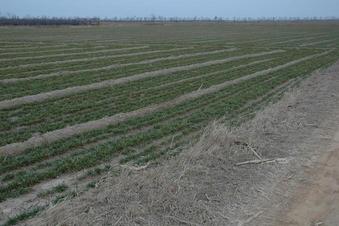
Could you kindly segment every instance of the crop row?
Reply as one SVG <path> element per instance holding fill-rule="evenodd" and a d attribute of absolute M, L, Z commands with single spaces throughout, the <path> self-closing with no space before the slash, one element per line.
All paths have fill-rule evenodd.
<path fill-rule="evenodd" d="M 223 91 L 215 94 L 202 97 L 197 100 L 183 104 L 182 107 L 178 107 L 174 109 L 171 109 L 166 111 L 169 117 L 176 117 L 177 114 L 190 114 L 192 110 L 201 108 L 202 106 L 207 107 L 216 101 L 219 101 L 236 93 L 243 92 L 256 85 L 264 81 L 271 80 L 273 76 L 267 75 L 236 85 L 231 86 Z M 96 134 L 96 132 L 90 132 L 88 136 L 84 135 L 85 138 L 90 140 L 89 142 L 95 142 L 98 139 L 104 139 L 112 136 L 112 132 L 118 134 L 126 132 L 126 128 L 130 129 L 128 130 L 134 129 L 137 127 L 145 126 L 152 123 L 146 119 L 141 120 L 137 120 L 131 119 L 126 123 L 122 123 L 118 126 L 111 127 L 101 131 L 104 131 Z M 62 145 L 58 141 L 55 147 L 59 150 L 63 148 L 66 150 L 72 149 L 72 146 Z M 158 113 L 156 118 L 158 117 L 162 120 L 169 120 L 168 117 L 163 117 L 166 115 L 163 113 Z M 10 159 L 12 158 L 16 159 L 16 157 L 9 157 L 3 162 L 3 166 L 10 162 Z M 83 145 L 88 143 L 89 141 L 80 140 L 79 144 Z M 44 152 L 40 149 L 34 154 L 40 154 Z M 53 151 L 49 151 L 44 154 L 52 155 Z M 153 116 L 148 118 L 153 121 L 154 117 Z M 1 172 L 5 172 L 4 168 L 2 168 Z M 32 152 L 28 151 L 27 153 L 34 153 L 34 151 Z M 32 158 L 31 160 L 27 162 L 33 162 Z M 78 137 L 83 137 L 82 135 Z M 50 145 L 53 146 L 54 144 Z"/>
<path fill-rule="evenodd" d="M 227 50 L 225 48 L 219 49 L 216 47 L 192 48 L 187 47 L 183 48 L 153 48 L 136 50 L 132 50 L 117 54 L 79 59 L 77 58 L 69 60 L 53 62 L 47 62 L 39 64 L 33 64 L 29 67 L 18 67 L 10 69 L 6 68 L 0 69 L 10 73 L 2 73 L 1 78 L 5 79 L 8 78 L 20 78 L 47 75 L 53 73 L 68 72 L 68 74 L 73 73 L 76 75 L 87 70 L 90 72 L 93 68 L 92 72 L 108 71 L 107 66 L 110 70 L 112 66 L 119 66 L 120 64 L 135 63 L 139 62 L 141 64 L 147 60 L 155 60 L 159 58 L 159 61 L 166 57 L 173 56 L 177 56 L 181 55 L 217 51 Z"/>
<path fill-rule="evenodd" d="M 131 54 L 135 49 L 135 52 L 140 52 L 150 50 L 155 50 L 178 49 L 198 49 L 200 46 L 186 46 L 164 45 L 156 45 L 152 46 L 144 45 L 137 46 L 124 46 L 104 47 L 96 49 L 90 49 L 82 51 L 76 51 L 69 53 L 61 51 L 62 52 L 57 54 L 51 55 L 41 55 L 24 57 L 22 60 L 24 60 L 22 63 L 18 64 L 18 68 L 25 69 L 32 71 L 34 68 L 39 69 L 39 66 L 50 65 L 59 65 L 63 63 L 72 62 L 72 60 L 86 61 L 87 58 L 93 58 L 93 61 L 96 56 L 99 60 L 101 55 L 103 60 L 105 55 L 109 60 L 109 56 L 113 57 L 113 56 L 118 54 L 113 53 L 115 52 L 125 52 L 129 51 Z M 0 63 L 6 64 L 6 62 L 10 64 L 15 63 L 11 61 L 16 61 L 21 62 L 20 57 L 11 57 L 5 56 L 4 55 L 5 59 L 0 59 Z M 14 65 L 9 65 L 6 69 L 5 64 L 1 70 L 5 72 L 10 70 Z M 203 46 L 200 48 L 219 48 L 216 46 Z M 37 60 L 41 60 L 41 62 L 33 62 Z M 222 47 L 225 48 L 225 46 Z"/>
<path fill-rule="evenodd" d="M 95 148 L 84 152 L 75 153 L 64 159 L 58 159 L 48 164 L 42 164 L 42 169 L 38 166 L 30 171 L 22 172 L 9 183 L 4 186 L 0 187 L 0 200 L 15 196 L 19 194 L 27 192 L 30 187 L 42 181 L 50 178 L 54 178 L 62 174 L 80 170 L 100 163 L 103 161 L 107 161 L 120 153 L 126 152 L 127 148 L 139 145 L 144 145 L 157 139 L 160 139 L 165 136 L 182 131 L 186 134 L 201 129 L 203 125 L 207 123 L 214 118 L 219 118 L 226 114 L 232 114 L 238 110 L 248 102 L 257 98 L 268 92 L 273 88 L 285 82 L 298 76 L 301 76 L 319 67 L 324 63 L 324 58 L 328 58 L 324 57 L 323 59 L 313 60 L 306 65 L 305 63 L 274 73 L 275 78 L 267 82 L 258 83 L 255 87 L 246 92 L 243 92 L 238 95 L 231 98 L 227 98 L 219 104 L 212 107 L 202 108 L 198 111 L 192 113 L 185 118 L 181 118 L 167 123 L 155 125 L 153 129 L 147 132 L 143 132 L 135 135 L 124 137 L 115 142 L 99 145 Z"/>
<path fill-rule="evenodd" d="M 270 90 L 276 85 L 275 82 L 280 83 L 278 84 L 283 83 L 287 81 L 287 80 L 299 75 L 301 76 L 304 75 L 299 73 L 307 73 L 311 71 L 302 70 L 300 67 L 295 70 L 290 72 L 286 77 L 285 71 L 283 71 L 275 75 L 275 79 L 269 78 L 269 76 L 266 77 L 268 77 L 268 81 L 267 82 L 263 82 L 257 81 L 258 82 L 255 86 L 254 85 L 250 91 L 260 91 L 261 87 L 261 86 L 266 87 L 266 91 Z M 211 109 L 215 110 L 217 106 L 211 106 L 213 105 L 209 106 L 206 106 L 207 109 Z M 229 109 L 229 113 L 235 114 L 234 109 Z M 200 129 L 200 128 L 197 123 L 194 123 L 194 128 L 196 128 Z M 250 94 L 250 97 L 258 97 L 253 92 L 251 96 Z M 219 103 L 222 107 L 225 103 L 226 102 L 222 101 Z M 317 65 L 313 65 L 316 66 L 321 66 L 321 63 L 317 62 Z M 236 105 L 239 104 L 237 101 L 233 103 Z M 190 111 L 189 118 L 190 116 L 191 118 L 192 114 Z M 331 58 L 327 58 L 328 61 Z M 314 68 L 312 68 L 308 70 L 312 70 Z M 172 121 L 170 124 L 173 123 Z M 205 107 L 202 108 L 205 109 Z M 202 109 L 198 110 L 201 111 L 201 110 Z"/>
<path fill-rule="evenodd" d="M 144 100 L 139 101 L 140 98 L 145 98 L 145 92 L 149 98 L 157 97 L 152 92 L 157 90 L 160 94 L 167 93 L 161 88 L 157 88 L 157 85 L 164 87 L 166 83 L 171 83 L 177 76 L 171 76 L 172 80 L 166 82 L 165 76 L 155 81 L 150 80 L 140 85 L 140 89 L 133 91 L 135 87 L 139 87 L 137 83 L 120 87 L 116 89 L 111 88 L 102 92 L 95 93 L 92 95 L 88 94 L 80 98 L 74 97 L 66 99 L 62 99 L 55 102 L 48 102 L 35 105 L 31 105 L 7 112 L 3 112 L 1 116 L 3 124 L 2 125 L 1 142 L 9 143 L 31 137 L 32 133 L 37 132 L 44 132 L 55 129 L 62 128 L 66 125 L 77 123 L 100 118 L 121 111 L 125 112 L 129 110 L 138 108 L 138 106 L 145 106 L 148 102 Z M 183 78 L 184 75 L 194 78 L 205 71 L 196 71 L 191 74 L 187 73 L 183 75 L 178 73 L 177 79 Z M 168 97 L 176 93 L 172 91 L 172 87 L 177 90 L 176 84 L 166 87 Z M 198 89 L 204 81 L 200 81 L 194 89 Z M 181 92 L 187 92 L 186 87 L 182 85 Z M 126 100 L 129 99 L 135 104 L 133 105 Z M 232 79 L 228 76 L 222 76 L 226 79 Z M 125 105 L 118 108 L 118 103 Z M 241 70 L 237 73 L 241 76 Z M 160 96 L 155 99 L 162 99 Z M 17 123 L 12 120 L 13 119 L 17 120 Z M 8 139 L 6 142 L 6 136 Z M 158 102 L 159 100 L 154 100 Z"/>
<path fill-rule="evenodd" d="M 136 82 L 131 82 L 128 84 L 117 85 L 114 89 L 110 87 L 101 89 L 72 96 L 66 97 L 60 100 L 54 100 L 52 105 L 57 105 L 60 101 L 66 104 L 65 106 L 59 105 L 60 108 L 64 109 L 68 107 L 71 107 L 78 102 L 84 103 L 83 102 L 88 99 L 95 101 L 96 103 L 99 102 L 108 96 L 116 95 L 120 95 L 124 92 L 128 91 L 129 89 L 134 90 L 136 89 L 141 90 L 145 89 L 153 83 L 159 85 L 163 84 L 160 82 L 172 82 L 178 79 L 184 79 L 190 71 L 184 71 L 180 74 L 176 73 L 171 76 L 165 76 L 150 78 L 146 78 L 143 80 Z M 242 62 L 246 62 L 245 60 L 237 62 L 232 62 L 224 64 L 217 65 L 213 68 L 212 66 L 201 68 L 202 72 L 206 72 L 222 70 L 228 70 L 227 66 L 231 66 L 241 64 Z M 19 109 L 14 110 L 14 112 L 18 112 L 19 115 L 24 111 L 29 111 L 34 108 L 35 111 L 44 111 L 46 106 L 42 103 L 34 105 L 27 105 Z M 192 70 L 195 72 L 201 74 L 199 70 Z M 154 83 L 158 81 L 161 83 Z M 35 106 L 42 108 L 35 108 Z"/>
<path fill-rule="evenodd" d="M 117 58 L 142 55 L 143 54 L 150 54 L 173 49 L 174 50 L 194 50 L 199 48 L 185 47 L 173 47 L 163 46 L 157 47 L 140 46 L 136 47 L 130 47 L 105 49 L 101 50 L 91 51 L 80 53 L 64 54 L 60 54 L 48 57 L 44 56 L 35 57 L 29 57 L 21 59 L 20 58 L 16 58 L 4 60 L 0 60 L 1 70 L 8 71 L 17 68 L 22 70 L 25 69 L 32 71 L 36 68 L 41 71 L 40 67 L 53 66 L 58 66 L 69 63 L 80 63 L 105 60 L 111 60 Z M 203 47 L 200 49 L 218 49 L 215 47 Z"/>
<path fill-rule="evenodd" d="M 137 51 L 132 51 L 121 54 L 111 55 L 112 56 L 97 57 L 85 59 L 77 59 L 65 61 L 63 63 L 59 62 L 54 65 L 42 64 L 33 68 L 24 68 L 10 69 L 10 74 L 2 74 L 1 77 L 3 79 L 16 78 L 25 78 L 39 76 L 47 76 L 51 74 L 59 75 L 67 73 L 76 75 L 87 70 L 91 71 L 108 71 L 107 67 L 117 66 L 117 64 L 128 63 L 132 63 L 141 62 L 151 58 L 157 59 L 157 57 L 170 56 L 169 54 L 174 53 L 180 54 L 189 53 L 192 51 L 192 53 L 198 52 L 198 49 L 188 48 L 154 48 L 150 49 Z M 3 68 L 3 69 L 8 71 L 8 69 Z"/>
<path fill-rule="evenodd" d="M 289 62 L 289 63 L 273 67 L 272 71 L 280 70 L 285 67 L 290 66 L 297 63 L 298 62 L 305 61 L 306 59 L 310 59 L 310 57 L 304 57 L 301 59 L 299 59 L 295 61 Z M 99 124 L 98 125 L 104 121 L 110 120 L 113 124 L 114 122 L 118 116 L 116 115 L 106 119 L 102 119 L 95 121 L 91 121 L 90 124 L 87 123 L 80 126 L 84 126 L 83 129 L 88 130 L 85 128 L 91 128 L 86 125 Z M 203 94 L 205 92 L 216 91 L 214 88 L 219 89 L 226 86 L 225 85 L 231 84 L 229 82 L 225 83 L 226 82 L 221 82 L 221 85 L 216 85 L 215 88 L 211 87 L 211 89 L 205 89 L 207 90 L 199 93 Z M 260 71 L 260 73 L 252 73 L 251 76 L 245 76 L 249 78 L 243 78 L 237 79 L 237 82 L 242 80 L 244 79 L 248 79 L 254 76 L 258 76 L 268 72 L 272 70 L 271 69 L 267 70 L 268 69 Z M 7 146 L 2 148 L 6 149 L 6 150 L 11 147 L 14 148 L 14 146 L 18 146 L 16 147 L 19 148 L 18 145 L 21 147 L 18 151 L 20 150 L 24 151 L 23 150 L 29 147 L 25 147 L 25 143 L 20 144 L 13 144 L 7 147 Z M 194 93 L 187 95 L 185 95 L 179 98 L 183 100 L 190 97 Z M 140 113 L 145 112 L 149 111 L 149 107 L 147 108 L 138 110 Z M 153 111 L 162 106 L 166 106 L 162 104 L 162 105 L 159 105 L 159 107 L 156 106 L 152 107 Z M 133 114 L 138 113 L 134 111 L 131 112 L 127 113 L 126 112 L 126 116 Z M 49 138 L 44 135 L 42 136 L 45 137 L 49 141 L 51 137 L 52 139 L 52 133 L 50 133 Z M 168 103 L 172 104 L 176 103 L 172 101 Z M 61 131 L 56 132 L 59 134 Z M 310 56 L 314 58 L 314 55 Z M 70 130 L 71 128 L 67 129 Z M 81 125 L 76 125 L 79 126 Z M 69 136 L 71 135 L 70 133 Z M 35 139 L 37 138 L 32 138 Z"/>
<path fill-rule="evenodd" d="M 335 38 L 336 37 L 332 37 L 329 35 L 321 35 L 315 36 L 317 35 L 312 35 L 311 37 L 307 36 L 303 36 L 303 38 L 291 39 L 283 41 L 262 41 L 249 43 L 245 45 L 241 46 L 244 47 L 253 48 L 256 46 L 268 47 L 273 48 L 273 47 L 278 48 L 299 48 L 304 46 L 308 48 L 315 48 L 313 49 L 320 48 L 327 48 L 329 47 L 328 42 L 323 42 L 328 39 L 332 39 L 332 43 L 334 42 Z"/>
<path fill-rule="evenodd" d="M 232 86 L 226 89 L 219 93 L 200 98 L 199 99 L 182 105 L 174 110 L 172 109 L 165 111 L 167 113 L 156 113 L 157 117 L 160 117 L 161 121 L 166 120 L 168 124 L 170 122 L 168 117 L 163 117 L 167 114 L 167 116 L 172 117 L 174 116 L 174 119 L 178 119 L 178 113 L 186 117 L 191 115 L 194 111 L 199 111 L 202 106 L 205 108 L 212 108 L 216 102 L 223 102 L 225 99 L 225 97 L 229 98 L 233 95 L 242 93 L 247 92 L 252 89 L 260 83 L 262 83 L 265 81 L 272 81 L 272 75 L 269 75 L 261 77 L 243 83 L 241 84 Z M 122 123 L 122 124 L 111 129 L 116 132 L 115 136 L 116 135 L 126 130 L 121 129 L 126 127 L 127 126 L 133 127 L 131 129 L 135 129 L 136 127 L 140 127 L 145 126 L 145 123 L 152 123 L 146 119 L 142 120 L 131 120 L 127 123 Z M 3 168 L 14 159 L 19 159 L 15 157 L 9 157 L 3 163 Z M 58 144 L 56 147 L 58 149 L 63 149 L 68 151 L 71 147 Z M 44 153 L 49 155 L 53 155 L 53 151 L 45 152 L 40 149 L 36 154 Z M 93 136 L 93 132 L 89 137 L 92 143 L 97 136 Z M 100 139 L 104 139 L 102 132 L 99 137 Z M 154 116 L 147 117 L 154 121 Z M 31 159 L 28 163 L 31 163 L 35 160 Z M 2 168 L 2 172 L 6 171 L 6 169 Z M 111 130 L 109 136 L 113 135 Z M 80 144 L 84 144 L 83 140 Z M 29 153 L 35 153 L 34 152 L 27 152 Z M 122 128 L 119 128 L 120 125 Z"/>
<path fill-rule="evenodd" d="M 149 47 L 147 46 L 139 46 L 135 47 L 131 47 L 113 48 L 108 49 L 108 48 L 92 51 L 85 51 L 76 53 L 66 54 L 65 53 L 61 54 L 54 55 L 48 56 L 22 57 L 12 58 L 8 57 L 5 59 L 0 59 L 0 66 L 3 68 L 13 68 L 14 66 L 27 68 L 36 65 L 47 64 L 52 63 L 69 61 L 77 59 L 77 60 L 91 58 L 95 58 L 96 57 L 100 59 L 99 57 L 109 56 L 113 54 L 119 54 L 127 52 L 136 50 L 140 51 L 141 50 L 146 51 Z"/>
<path fill-rule="evenodd" d="M 254 63 L 259 60 L 258 64 L 263 60 L 271 59 L 271 55 L 259 57 L 246 59 L 226 63 L 214 66 L 208 66 L 197 69 L 184 71 L 180 73 L 175 73 L 168 76 L 163 76 L 148 78 L 139 81 L 118 85 L 113 88 L 113 87 L 104 88 L 90 92 L 83 93 L 67 97 L 51 102 L 38 103 L 33 105 L 27 105 L 20 108 L 2 112 L 2 119 L 4 114 L 9 117 L 14 116 L 21 116 L 26 113 L 33 114 L 37 112 L 46 112 L 48 109 L 53 108 L 60 113 L 70 111 L 77 111 L 76 109 L 79 105 L 86 104 L 86 107 L 91 107 L 88 104 L 89 101 L 94 104 L 99 104 L 105 99 L 109 98 L 108 102 L 113 98 L 139 91 L 144 91 L 149 88 L 153 87 L 164 86 L 165 84 L 187 79 L 197 76 L 203 76 L 208 73 L 220 71 L 221 72 L 227 71 L 235 67 L 239 67 L 249 63 Z"/>
<path fill-rule="evenodd" d="M 133 160 L 133 164 L 145 164 L 149 161 L 155 160 L 164 155 L 171 155 L 179 153 L 183 149 L 187 147 L 190 143 L 196 141 L 200 136 L 199 129 L 186 133 L 185 129 L 179 133 L 174 134 L 169 136 L 161 142 L 152 142 L 156 144 L 149 145 L 147 148 L 140 147 L 136 147 L 132 149 L 132 151 L 125 155 L 125 157 L 120 160 L 121 163 L 125 163 Z M 268 92 L 261 96 L 257 99 L 245 104 L 244 106 L 236 111 L 231 112 L 227 115 L 222 116 L 222 120 L 217 120 L 220 122 L 227 123 L 230 127 L 236 126 L 253 117 L 257 111 L 261 110 L 270 103 L 277 101 L 285 92 L 287 90 L 297 85 L 306 75 L 300 75 L 299 77 L 286 81 L 282 81 L 282 84 L 272 89 Z M 268 82 L 275 77 L 272 76 L 271 79 L 268 79 L 264 82 Z M 206 107 L 215 107 L 215 103 L 213 105 L 209 105 Z M 259 80 L 258 83 L 262 83 Z M 247 88 L 251 90 L 251 87 Z M 244 92 L 243 90 L 240 92 Z"/>
<path fill-rule="evenodd" d="M 239 89 L 239 87 L 234 87 L 237 89 Z M 90 136 L 93 137 L 93 134 Z M 115 126 L 114 128 L 116 128 Z"/>
<path fill-rule="evenodd" d="M 150 78 L 135 82 L 131 82 L 127 84 L 118 85 L 114 87 L 110 87 L 97 90 L 91 92 L 87 92 L 52 101 L 23 106 L 21 108 L 0 112 L 1 118 L 3 123 L 8 119 L 13 117 L 18 119 L 14 122 L 12 122 L 7 125 L 2 123 L 2 130 L 7 130 L 14 126 L 14 127 L 22 125 L 30 119 L 26 118 L 30 116 L 33 118 L 41 118 L 53 114 L 67 114 L 72 112 L 76 112 L 84 108 L 88 109 L 92 107 L 96 108 L 100 105 L 112 101 L 117 98 L 124 95 L 138 93 L 142 92 L 148 89 L 152 89 L 186 79 L 204 76 L 206 74 L 218 72 L 227 72 L 234 69 L 234 67 L 240 67 L 250 63 L 254 63 L 261 60 L 271 59 L 269 55 L 252 59 L 246 59 L 219 65 L 213 67 L 211 66 L 189 71 L 185 71 L 181 73 L 176 73 L 169 76 L 161 76 L 153 78 Z"/>
<path fill-rule="evenodd" d="M 153 64 L 157 62 L 162 62 L 168 60 L 174 60 L 183 59 L 191 57 L 203 56 L 215 54 L 220 53 L 236 51 L 234 48 L 228 49 L 207 49 L 203 50 L 188 48 L 176 48 L 178 49 L 173 49 L 157 50 L 142 52 L 115 55 L 114 57 L 115 59 L 120 58 L 121 63 L 119 64 L 116 63 L 100 67 L 83 68 L 79 70 L 75 70 L 69 71 L 62 71 L 58 73 L 51 73 L 41 74 L 36 76 L 32 76 L 24 78 L 14 78 L 0 81 L 0 82 L 5 83 L 18 83 L 22 81 L 41 79 L 44 79 L 52 77 L 63 76 L 77 75 L 85 72 L 90 73 L 88 72 L 96 73 L 94 72 L 106 71 L 114 69 L 119 68 L 135 65 L 140 65 Z M 146 56 L 142 59 L 137 61 L 132 61 L 135 57 L 140 58 L 140 56 Z M 124 58 L 131 57 L 130 59 L 124 59 Z M 190 49 L 189 53 L 186 51 Z M 158 53 L 158 56 L 154 55 Z M 22 75 L 19 77 L 23 77 Z"/>
<path fill-rule="evenodd" d="M 27 51 L 26 52 L 24 48 L 20 48 L 20 51 L 0 51 L 0 59 L 2 60 L 16 58 L 31 57 L 35 58 L 36 57 L 50 57 L 54 55 L 61 54 L 71 54 L 82 53 L 90 51 L 98 51 L 106 49 L 113 49 L 124 48 L 142 46 L 140 45 L 125 45 L 121 44 L 101 45 L 90 45 L 82 44 L 84 45 L 76 46 L 67 46 L 67 45 L 56 48 L 53 48 L 53 46 L 48 46 L 52 49 L 40 49 L 39 47 L 36 49 Z"/>
<path fill-rule="evenodd" d="M 159 141 L 154 142 L 149 145 L 145 147 L 135 147 L 123 157 L 120 161 L 120 163 L 134 162 L 132 164 L 145 164 L 150 161 L 158 160 L 162 156 L 175 155 L 185 148 L 191 143 L 198 140 L 197 139 L 201 136 L 200 129 L 206 126 L 210 122 L 205 122 L 205 121 L 200 124 L 196 124 L 195 126 L 197 129 L 186 128 L 180 131 L 170 135 Z M 292 79 L 291 81 L 285 82 L 285 84 L 280 85 L 277 90 L 273 89 L 272 92 L 265 94 L 264 97 L 260 97 L 251 104 L 246 104 L 239 109 L 234 111 L 226 116 L 224 114 L 222 117 L 222 121 L 229 123 L 233 121 L 242 122 L 244 121 L 244 116 L 253 115 L 256 111 L 264 106 L 269 102 L 275 97 L 282 94 L 284 90 L 295 83 L 295 80 Z M 217 106 L 217 102 L 212 105 L 206 106 L 214 108 Z"/>
<path fill-rule="evenodd" d="M 24 63 L 28 63 L 31 61 L 34 62 L 34 59 L 28 59 L 28 62 L 27 61 L 26 59 L 24 62 Z M 46 59 L 41 59 L 45 61 L 42 63 L 46 63 L 45 60 L 50 58 L 46 56 Z M 16 65 L 19 65 L 20 64 L 20 60 L 19 63 L 17 59 L 16 61 Z M 129 46 L 123 46 L 126 48 L 132 48 Z M 115 48 L 120 48 L 118 47 L 123 48 L 120 46 L 115 46 Z M 62 57 L 60 58 L 56 58 L 59 59 L 61 59 L 59 60 L 63 59 Z M 106 50 L 107 48 L 103 49 L 100 50 Z M 74 59 L 74 57 L 71 57 L 71 59 Z M 141 47 L 143 46 L 138 46 Z M 66 57 L 65 55 L 64 58 Z"/>
<path fill-rule="evenodd" d="M 239 50 L 239 51 L 220 53 L 203 56 L 198 56 L 184 59 L 160 61 L 152 64 L 143 64 L 131 65 L 127 67 L 118 67 L 113 70 L 109 70 L 94 72 L 86 72 L 78 74 L 74 76 L 61 76 L 43 79 L 44 80 L 34 80 L 28 83 L 24 82 L 12 84 L 10 86 L 4 85 L 0 85 L 0 99 L 2 100 L 20 96 L 31 95 L 49 91 L 67 88 L 67 87 L 84 85 L 111 79 L 126 77 L 135 74 L 143 73 L 162 69 L 199 63 L 236 56 L 256 52 L 253 50 Z"/>
<path fill-rule="evenodd" d="M 30 63 L 16 66 L 14 65 L 10 65 L 6 67 L 6 65 L 2 65 L 1 70 L 0 68 L 1 73 L 4 78 L 12 76 L 14 77 L 18 76 L 15 74 L 24 74 L 19 76 L 37 75 L 37 73 L 46 73 L 52 69 L 56 69 L 57 68 L 66 70 L 74 67 L 74 69 L 81 68 L 80 66 L 88 67 L 92 65 L 106 65 L 104 64 L 110 65 L 113 63 L 118 63 L 122 59 L 128 59 L 128 57 L 136 57 L 145 54 L 157 54 L 161 51 L 164 51 L 174 49 L 178 50 L 191 49 L 189 48 L 172 48 L 165 46 L 167 47 L 154 47 L 134 49 L 126 49 L 124 50 L 120 49 L 119 51 L 115 50 L 110 53 L 98 53 L 92 56 L 73 56 L 69 59 L 65 59 L 64 57 L 60 57 L 57 59 L 49 61 L 47 60 L 40 62 L 34 63 Z M 6 64 L 6 62 L 2 62 L 2 64 Z"/>
<path fill-rule="evenodd" d="M 98 51 L 106 49 L 125 48 L 146 46 L 153 47 L 159 47 L 163 48 L 170 47 L 177 47 L 175 48 L 184 47 L 189 47 L 187 46 L 198 47 L 202 45 L 192 43 L 183 45 L 176 43 L 165 43 L 153 44 L 137 43 L 133 44 L 127 43 L 110 43 L 106 44 L 94 43 L 96 44 L 90 43 L 79 43 L 78 45 L 72 44 L 62 45 L 59 47 L 53 47 L 53 45 L 48 48 L 33 47 L 33 48 L 27 50 L 23 48 L 8 49 L 3 51 L 2 52 L 0 48 L 0 59 L 8 59 L 8 57 L 12 58 L 31 57 L 35 58 L 36 57 L 44 56 L 49 57 L 53 55 L 62 54 L 66 54 L 81 53 L 89 51 Z M 222 42 L 218 44 L 221 47 L 225 47 L 225 43 Z M 217 47 L 217 44 L 212 45 Z"/>
<path fill-rule="evenodd" d="M 89 49 L 93 49 L 107 47 L 117 47 L 130 46 L 132 45 L 116 44 L 111 44 L 113 43 L 102 45 L 96 45 L 85 43 L 80 43 L 76 44 L 74 43 L 70 44 L 60 43 L 51 43 L 43 45 L 37 44 L 36 45 L 35 43 L 28 46 L 13 45 L 6 48 L 4 47 L 3 46 L 0 50 L 0 55 L 3 54 L 10 54 L 21 56 L 28 54 L 51 52 L 69 51 L 78 50 Z M 135 45 L 133 46 L 137 46 L 139 45 Z"/>
<path fill-rule="evenodd" d="M 281 57 L 268 62 L 264 62 L 243 68 L 237 68 L 226 73 L 222 71 L 206 78 L 202 80 L 198 74 L 209 73 L 202 70 L 189 71 L 186 75 L 176 74 L 182 78 L 186 78 L 181 83 L 173 83 L 165 87 L 165 83 L 161 80 L 155 81 L 149 85 L 154 88 L 151 89 L 147 86 L 137 91 L 133 89 L 133 84 L 126 85 L 124 89 L 114 89 L 109 94 L 105 92 L 101 95 L 91 99 L 91 96 L 82 99 L 80 105 L 74 102 L 81 100 L 73 97 L 74 103 L 62 101 L 55 103 L 40 105 L 32 105 L 30 110 L 26 109 L 20 109 L 26 116 L 19 119 L 22 123 L 18 124 L 14 122 L 10 122 L 7 120 L 14 117 L 18 118 L 20 114 L 1 116 L 4 120 L 2 121 L 8 121 L 7 126 L 1 130 L 9 130 L 9 132 L 1 134 L 3 142 L 9 143 L 17 140 L 21 134 L 26 138 L 32 134 L 38 132 L 44 132 L 65 127 L 65 126 L 88 121 L 100 118 L 122 112 L 127 112 L 141 108 L 151 104 L 159 103 L 198 89 L 199 87 L 204 88 L 230 80 L 238 78 L 246 74 L 250 74 L 258 71 L 276 66 L 286 62 L 286 59 L 296 59 L 301 56 L 294 54 L 291 56 L 286 54 Z M 15 127 L 28 128 L 20 130 L 18 133 L 12 132 Z M 175 75 L 171 75 L 172 79 L 178 79 Z M 122 91 L 126 95 L 120 95 Z M 106 98 L 105 102 L 100 98 Z M 90 102 L 94 106 L 89 106 Z M 193 78 L 188 81 L 187 78 Z"/>

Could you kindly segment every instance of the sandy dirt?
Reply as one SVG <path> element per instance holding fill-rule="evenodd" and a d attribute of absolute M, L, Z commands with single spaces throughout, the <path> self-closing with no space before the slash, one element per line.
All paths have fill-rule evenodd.
<path fill-rule="evenodd" d="M 285 222 L 277 224 L 280 225 L 323 225 L 332 226 L 339 225 L 339 149 L 339 129 L 333 141 L 333 146 L 328 150 L 318 150 L 326 153 L 314 164 L 314 166 L 306 175 L 313 181 L 309 184 L 301 184 L 294 194 L 289 197 L 290 201 L 290 205 L 283 216 L 286 220 Z"/>
<path fill-rule="evenodd" d="M 286 192 L 284 192 L 285 200 L 282 205 L 275 209 L 272 217 L 276 219 L 270 224 L 280 226 L 334 226 L 339 225 L 339 163 L 339 117 L 336 117 L 332 122 L 337 131 L 332 137 L 327 135 L 321 138 L 329 140 L 328 145 L 324 145 L 324 148 L 319 147 L 317 152 L 309 162 L 301 166 L 298 180 L 294 180 L 284 185 L 280 185 L 280 190 L 286 189 Z M 286 181 L 286 176 L 281 182 Z"/>
<path fill-rule="evenodd" d="M 270 181 L 270 185 L 266 186 L 265 196 L 267 197 L 265 201 L 261 202 L 257 200 L 259 208 L 263 211 L 262 216 L 258 216 L 250 225 L 303 226 L 335 226 L 339 225 L 339 142 L 339 73 L 339 64 L 337 63 L 315 81 L 312 78 L 314 84 L 308 84 L 307 98 L 301 98 L 297 111 L 301 120 L 307 120 L 307 122 L 301 122 L 307 129 L 300 129 L 306 133 L 304 134 L 285 136 L 286 142 L 290 142 L 289 148 L 293 149 L 297 152 L 290 151 L 294 159 L 292 163 L 280 168 L 275 178 Z M 290 137 L 295 135 L 295 139 Z"/>

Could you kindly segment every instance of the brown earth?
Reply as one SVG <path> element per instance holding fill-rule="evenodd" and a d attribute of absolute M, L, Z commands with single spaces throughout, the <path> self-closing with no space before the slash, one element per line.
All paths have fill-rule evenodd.
<path fill-rule="evenodd" d="M 339 225 L 339 148 L 339 130 L 334 141 L 333 147 L 328 150 L 318 150 L 324 152 L 325 152 L 314 165 L 314 166 L 306 175 L 309 179 L 311 183 L 302 183 L 295 193 L 289 197 L 289 207 L 285 211 L 282 222 L 278 225 L 325 225 L 332 226 Z"/>

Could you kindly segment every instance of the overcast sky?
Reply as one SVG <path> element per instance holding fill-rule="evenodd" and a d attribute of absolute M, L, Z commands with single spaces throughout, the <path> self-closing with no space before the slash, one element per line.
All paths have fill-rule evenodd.
<path fill-rule="evenodd" d="M 14 14 L 18 16 L 46 16 L 69 17 L 77 16 L 82 17 L 90 17 L 94 16 L 103 17 L 124 17 L 137 16 L 141 17 L 153 15 L 170 17 L 173 16 L 185 17 L 202 16 L 209 17 L 218 16 L 231 18 L 234 17 L 285 17 L 283 16 L 292 17 L 296 16 L 301 17 L 320 16 L 324 17 L 333 16 L 339 17 L 339 0 L 0 0 L 0 11 L 2 15 L 6 15 L 7 13 Z"/>

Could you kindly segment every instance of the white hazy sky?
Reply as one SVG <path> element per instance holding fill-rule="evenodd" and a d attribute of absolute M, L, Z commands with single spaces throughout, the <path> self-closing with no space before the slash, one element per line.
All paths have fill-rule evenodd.
<path fill-rule="evenodd" d="M 94 16 L 103 17 L 120 17 L 137 16 L 142 17 L 154 14 L 169 17 L 174 16 L 185 17 L 202 16 L 209 17 L 218 16 L 231 18 L 234 17 L 285 17 L 283 16 L 292 17 L 296 16 L 301 17 L 320 16 L 325 17 L 334 16 L 339 17 L 339 0 L 0 0 L 0 11 L 2 15 L 6 15 L 7 13 L 14 14 L 18 16 L 46 16 L 69 17 L 77 16 L 82 17 L 90 17 Z"/>

